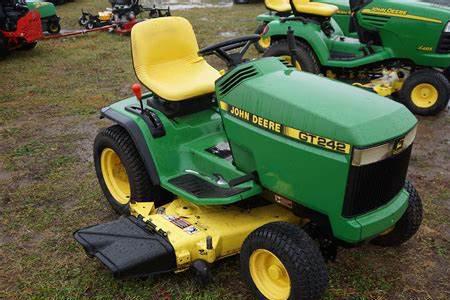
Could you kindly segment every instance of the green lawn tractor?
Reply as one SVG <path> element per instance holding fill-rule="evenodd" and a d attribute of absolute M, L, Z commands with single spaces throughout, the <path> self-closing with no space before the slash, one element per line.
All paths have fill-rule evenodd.
<path fill-rule="evenodd" d="M 290 0 L 265 0 L 264 2 L 268 12 L 258 15 L 256 19 L 259 24 L 255 32 L 257 34 L 261 34 L 265 31 L 267 24 L 274 20 L 284 17 L 292 15 L 292 11 L 290 3 Z M 344 35 L 350 37 L 357 37 L 356 31 L 350 32 L 350 25 L 351 13 L 348 0 L 313 0 L 312 2 L 331 4 L 337 6 L 339 9 L 333 16 L 330 21 L 332 22 L 336 22 L 342 30 Z M 268 47 L 269 49 L 271 43 L 270 36 L 266 36 L 261 38 L 259 42 L 255 44 L 255 46 L 258 52 L 263 53 Z"/>
<path fill-rule="evenodd" d="M 39 12 L 41 16 L 41 19 L 43 32 L 47 32 L 51 34 L 58 34 L 61 29 L 60 23 L 60 19 L 57 15 L 56 9 L 54 4 L 47 2 L 39 0 L 26 0 L 27 5 L 30 10 L 35 10 Z"/>
<path fill-rule="evenodd" d="M 73 235 L 90 257 L 95 256 L 118 277 L 134 276 L 138 277 L 192 269 L 202 282 L 209 282 L 211 264 L 220 259 L 239 254 L 243 277 L 258 299 L 319 299 L 327 287 L 328 278 L 325 260 L 335 258 L 337 246 L 352 247 L 368 241 L 381 246 L 397 246 L 409 240 L 419 228 L 423 216 L 420 196 L 406 178 L 417 122 L 416 118 L 402 105 L 361 89 L 287 67 L 274 57 L 248 61 L 242 58 L 259 36 L 253 35 L 232 39 L 199 50 L 193 28 L 185 18 L 167 17 L 144 21 L 134 26 L 131 35 L 132 58 L 137 79 L 152 92 L 142 94 L 140 84 L 133 85 L 134 96 L 101 109 L 101 116 L 116 124 L 99 132 L 94 142 L 94 163 L 99 182 L 107 200 L 122 217 L 114 221 L 80 229 Z M 214 54 L 228 64 L 228 71 L 217 71 L 202 58 Z"/>
<path fill-rule="evenodd" d="M 272 42 L 270 48 L 265 51 L 264 56 L 289 56 L 287 37 L 288 28 L 292 29 L 296 42 L 294 51 L 298 59 L 297 64 L 305 71 L 324 74 L 328 77 L 340 80 L 372 90 L 383 96 L 388 96 L 400 101 L 416 114 L 425 115 L 435 115 L 447 106 L 450 95 L 450 5 L 438 4 L 433 1 L 354 0 L 350 2 L 352 9 L 352 23 L 358 35 L 358 39 L 345 36 L 339 26 L 331 19 L 339 8 L 328 4 L 314 5 L 306 0 L 293 1 L 294 15 L 269 22 L 262 38 L 270 37 Z"/>

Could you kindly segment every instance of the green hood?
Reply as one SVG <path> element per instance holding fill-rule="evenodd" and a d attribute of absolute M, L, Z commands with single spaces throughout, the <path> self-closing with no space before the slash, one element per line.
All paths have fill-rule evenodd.
<path fill-rule="evenodd" d="M 406 11 L 408 15 L 411 15 L 429 18 L 437 19 L 441 20 L 445 25 L 450 19 L 450 2 L 447 0 L 400 0 L 402 1 L 394 0 L 375 0 L 367 6 L 370 7 L 381 7 L 391 9 Z"/>
<path fill-rule="evenodd" d="M 256 115 L 313 134 L 344 142 L 359 147 L 364 147 L 381 143 L 398 137 L 409 131 L 417 122 L 416 118 L 403 105 L 359 88 L 304 72 L 300 72 L 287 68 L 275 58 L 260 59 L 257 64 L 251 63 L 258 71 L 258 75 L 241 83 L 225 95 L 218 94 L 218 99 Z M 234 70 L 218 81 L 218 86 L 235 73 Z M 243 66 L 247 67 L 250 63 Z"/>
<path fill-rule="evenodd" d="M 51 3 L 38 0 L 27 0 L 26 3 L 27 3 L 27 7 L 31 10 L 37 10 L 40 14 L 42 19 L 43 18 L 44 18 L 56 15 L 56 10 L 55 5 Z"/>

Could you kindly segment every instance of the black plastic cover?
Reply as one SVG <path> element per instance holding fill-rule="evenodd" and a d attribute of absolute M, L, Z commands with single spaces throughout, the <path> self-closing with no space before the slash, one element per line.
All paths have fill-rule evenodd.
<path fill-rule="evenodd" d="M 110 222 L 80 229 L 74 233 L 74 237 L 83 247 L 88 255 L 97 257 L 104 265 L 110 269 L 115 277 L 136 277 L 144 276 L 172 271 L 176 269 L 176 259 L 174 250 L 171 244 L 161 235 L 148 229 L 146 224 L 141 220 L 131 216 L 129 217 L 122 217 L 117 220 Z"/>

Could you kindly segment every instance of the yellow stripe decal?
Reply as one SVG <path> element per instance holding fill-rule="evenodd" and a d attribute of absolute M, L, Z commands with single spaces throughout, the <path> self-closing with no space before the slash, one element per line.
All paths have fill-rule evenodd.
<path fill-rule="evenodd" d="M 281 135 L 303 143 L 310 144 L 328 150 L 340 153 L 347 154 L 351 153 L 351 145 L 346 143 L 319 136 L 311 133 L 283 125 L 279 123 L 256 115 L 222 101 L 219 101 L 219 107 L 230 115 L 236 118 L 273 133 Z"/>
<path fill-rule="evenodd" d="M 385 16 L 396 17 L 408 19 L 421 21 L 435 23 L 442 24 L 442 20 L 429 18 L 413 15 L 409 15 L 407 11 L 391 9 L 381 8 L 372 8 L 370 9 L 364 9 L 362 10 L 362 14 L 374 15 Z"/>

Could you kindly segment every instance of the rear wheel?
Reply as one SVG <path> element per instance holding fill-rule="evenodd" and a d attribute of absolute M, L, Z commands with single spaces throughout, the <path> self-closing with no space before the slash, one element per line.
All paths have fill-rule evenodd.
<path fill-rule="evenodd" d="M 279 300 L 284 299 L 300 300 L 307 299 L 320 299 L 328 284 L 328 278 L 326 266 L 323 257 L 314 242 L 300 227 L 284 222 L 276 222 L 267 224 L 253 231 L 246 239 L 241 249 L 240 257 L 242 274 L 255 295 L 257 299 Z"/>
<path fill-rule="evenodd" d="M 259 53 L 263 53 L 270 47 L 271 43 L 271 38 L 269 37 L 261 37 L 258 41 L 258 42 L 254 44 L 254 45 L 256 49 Z M 257 34 L 261 35 L 267 25 L 267 23 L 263 22 L 265 23 L 260 24 L 255 31 L 255 34 Z"/>
<path fill-rule="evenodd" d="M 388 247 L 398 246 L 404 243 L 413 237 L 418 230 L 421 224 L 423 216 L 423 209 L 421 199 L 418 193 L 412 184 L 408 180 L 405 184 L 405 187 L 409 194 L 408 207 L 406 211 L 402 217 L 395 225 L 392 229 L 372 240 L 371 243 L 381 246 Z"/>
<path fill-rule="evenodd" d="M 437 114 L 447 106 L 450 96 L 450 83 L 444 74 L 432 69 L 425 69 L 427 70 L 422 70 L 412 73 L 405 82 L 400 93 L 402 101 L 413 113 L 426 116 Z"/>
<path fill-rule="evenodd" d="M 315 74 L 320 74 L 320 65 L 316 57 L 311 48 L 307 45 L 303 43 L 297 42 L 295 51 L 297 56 L 299 60 L 296 64 L 296 69 L 307 72 Z M 265 52 L 263 56 L 266 57 L 279 57 L 282 62 L 289 66 L 292 66 L 291 55 L 287 42 L 284 40 L 273 43 Z"/>
<path fill-rule="evenodd" d="M 59 25 L 59 21 L 52 21 L 54 22 L 50 22 L 48 26 L 48 32 L 51 34 L 58 34 L 60 32 L 61 28 L 60 23 Z"/>
<path fill-rule="evenodd" d="M 99 182 L 104 194 L 114 210 L 120 214 L 127 214 L 129 211 L 129 205 L 130 201 L 145 202 L 149 202 L 153 201 L 157 207 L 166 203 L 161 198 L 161 188 L 153 186 L 138 152 L 131 138 L 125 129 L 117 124 L 101 131 L 97 136 L 94 143 L 94 160 L 96 172 Z"/>

